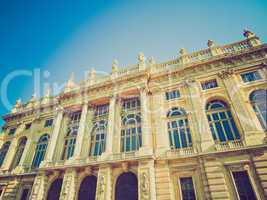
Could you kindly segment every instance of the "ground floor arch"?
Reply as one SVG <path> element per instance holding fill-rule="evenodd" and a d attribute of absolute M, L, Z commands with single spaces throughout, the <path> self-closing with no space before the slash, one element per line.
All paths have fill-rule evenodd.
<path fill-rule="evenodd" d="M 135 174 L 131 172 L 125 172 L 127 173 L 122 173 L 117 179 L 115 187 L 115 200 L 138 200 L 138 182 L 137 178 Z"/>
<path fill-rule="evenodd" d="M 97 182 L 97 178 L 95 176 L 91 175 L 90 176 L 86 176 L 82 181 L 80 185 L 78 196 L 78 200 L 95 200 L 96 190 Z"/>
<path fill-rule="evenodd" d="M 54 181 L 51 185 L 48 191 L 47 198 L 47 200 L 59 200 L 60 196 L 61 189 L 63 180 L 62 178 L 59 178 L 55 180 Z"/>

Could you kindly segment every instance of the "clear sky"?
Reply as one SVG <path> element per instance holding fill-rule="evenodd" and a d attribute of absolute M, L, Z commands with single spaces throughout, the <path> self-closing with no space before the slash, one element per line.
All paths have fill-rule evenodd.
<path fill-rule="evenodd" d="M 76 80 L 82 80 L 84 73 L 94 67 L 97 71 L 110 72 L 113 59 L 118 59 L 120 66 L 137 63 L 137 52 L 143 51 L 146 57 L 154 56 L 155 60 L 161 62 L 176 57 L 180 48 L 184 47 L 189 51 L 206 48 L 207 39 L 212 39 L 218 44 L 223 44 L 243 39 L 242 32 L 244 28 L 248 28 L 257 34 L 263 42 L 267 42 L 267 0 L 224 0 L 220 1 L 212 0 L 124 0 L 117 1 L 107 0 L 45 0 L 41 1 L 31 0 L 0 0 L 0 81 L 1 87 L 0 116 L 10 111 L 10 104 L 14 104 L 17 98 L 22 98 L 22 102 L 26 102 L 34 91 L 34 79 L 31 73 L 40 71 L 41 88 L 45 82 L 61 85 L 69 78 L 71 72 L 75 72 Z M 6 87 L 7 94 L 3 93 Z M 4 121 L 0 121 L 1 126 Z"/>

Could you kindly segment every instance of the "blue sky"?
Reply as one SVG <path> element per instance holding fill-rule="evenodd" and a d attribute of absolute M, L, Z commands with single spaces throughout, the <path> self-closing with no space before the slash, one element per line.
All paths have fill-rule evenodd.
<path fill-rule="evenodd" d="M 218 44 L 223 44 L 243 39 L 242 32 L 244 28 L 249 28 L 259 36 L 263 42 L 267 42 L 267 0 L 234 0 L 215 1 L 207 0 L 203 1 L 157 0 L 129 0 L 111 1 L 97 0 L 93 1 L 87 0 L 46 0 L 42 1 L 30 0 L 1 0 L 0 13 L 0 81 L 1 87 L 0 116 L 10 111 L 9 104 L 2 100 L 5 95 L 10 103 L 14 105 L 16 98 L 22 98 L 23 103 L 29 100 L 34 89 L 34 80 L 33 76 L 26 75 L 40 69 L 41 87 L 46 83 L 55 83 L 61 86 L 69 77 L 71 72 L 75 72 L 76 80 L 82 80 L 84 73 L 94 67 L 97 71 L 110 72 L 113 59 L 118 59 L 120 66 L 137 63 L 137 52 L 143 51 L 147 57 L 152 56 L 159 62 L 174 58 L 178 53 L 179 49 L 184 47 L 190 51 L 206 48 L 207 39 L 212 39 Z M 3 94 L 4 88 L 3 83 L 18 70 L 23 70 L 24 75 L 14 77 L 7 85 L 7 95 Z M 1 126 L 4 121 L 0 121 Z"/>

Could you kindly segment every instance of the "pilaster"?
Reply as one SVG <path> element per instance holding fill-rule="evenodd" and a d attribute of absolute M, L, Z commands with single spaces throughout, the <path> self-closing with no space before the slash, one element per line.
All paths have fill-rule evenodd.
<path fill-rule="evenodd" d="M 78 131 L 75 147 L 74 154 L 74 159 L 80 159 L 82 156 L 82 149 L 83 143 L 85 132 L 86 124 L 86 120 L 88 109 L 88 105 L 86 102 L 82 107 L 81 119 L 80 119 Z"/>
<path fill-rule="evenodd" d="M 152 154 L 152 140 L 151 123 L 151 119 L 150 115 L 151 115 L 150 103 L 147 89 L 146 88 L 142 88 L 140 92 L 141 110 L 141 117 L 142 135 L 142 146 L 139 150 L 140 154 Z"/>
<path fill-rule="evenodd" d="M 111 166 L 105 165 L 99 169 L 97 181 L 96 196 L 95 200 L 111 200 L 112 198 L 112 170 Z"/>
<path fill-rule="evenodd" d="M 75 169 L 70 168 L 66 170 L 64 176 L 62 186 L 60 197 L 60 200 L 75 200 L 77 191 L 77 183 L 76 185 L 77 179 L 77 173 Z"/>
<path fill-rule="evenodd" d="M 45 163 L 48 163 L 53 162 L 54 155 L 56 148 L 60 131 L 62 119 L 63 119 L 63 108 L 59 108 L 58 110 L 57 108 L 57 113 L 53 129 L 49 145 L 48 144 L 47 152 L 46 156 Z"/>
<path fill-rule="evenodd" d="M 38 174 L 35 178 L 31 193 L 30 198 L 32 200 L 44 200 L 46 195 L 46 190 L 47 186 L 48 178 L 45 173 L 42 173 Z"/>
<path fill-rule="evenodd" d="M 102 155 L 102 157 L 104 157 L 112 154 L 113 150 L 113 139 L 115 128 L 114 130 L 115 124 L 115 119 L 116 101 L 117 96 L 113 96 L 110 98 L 109 107 L 108 125 L 107 130 L 106 144 L 106 148 L 105 152 Z"/>
<path fill-rule="evenodd" d="M 156 199 L 156 193 L 155 176 L 155 172 L 154 161 L 152 160 L 150 161 L 141 161 L 139 162 L 138 171 L 138 188 L 139 194 L 138 196 L 140 200 L 152 200 Z"/>

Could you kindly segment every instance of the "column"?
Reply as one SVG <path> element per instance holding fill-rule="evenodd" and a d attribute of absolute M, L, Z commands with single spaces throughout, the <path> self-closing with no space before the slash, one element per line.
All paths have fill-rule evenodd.
<path fill-rule="evenodd" d="M 58 110 L 57 108 L 57 113 L 53 128 L 52 134 L 50 140 L 50 142 L 48 146 L 47 151 L 45 162 L 46 163 L 54 162 L 53 161 L 54 155 L 56 148 L 59 135 L 61 126 L 61 124 L 63 117 L 63 108 L 59 108 Z"/>
<path fill-rule="evenodd" d="M 142 146 L 140 149 L 140 153 L 143 154 L 152 154 L 152 141 L 151 124 L 151 118 L 150 116 L 151 112 L 150 108 L 149 99 L 147 92 L 147 91 L 144 87 L 140 92 L 141 110 L 141 117 L 142 135 Z"/>
<path fill-rule="evenodd" d="M 85 103 L 82 108 L 81 118 L 79 124 L 78 132 L 75 147 L 74 154 L 73 158 L 76 159 L 80 159 L 82 155 L 82 149 L 85 132 L 86 124 L 86 119 L 88 111 L 88 105 L 89 104 Z"/>
<path fill-rule="evenodd" d="M 239 121 L 241 127 L 244 134 L 244 138 L 246 145 L 254 145 L 263 144 L 263 142 L 265 135 L 263 131 L 259 130 L 258 129 L 255 122 L 254 124 L 254 118 L 248 113 L 250 113 L 247 107 L 246 102 L 249 99 L 245 99 L 241 92 L 242 92 L 240 86 L 239 88 L 240 83 L 237 82 L 234 77 L 233 72 L 229 72 L 229 70 L 225 70 L 218 74 L 219 76 L 222 80 L 224 84 L 228 94 L 231 101 L 232 102 L 228 102 L 232 105 L 231 111 L 232 109 L 232 114 L 236 116 Z M 237 120 L 234 121 L 237 122 Z"/>
<path fill-rule="evenodd" d="M 155 176 L 155 172 L 154 161 L 152 160 L 150 161 L 141 161 L 139 162 L 138 171 L 138 187 L 139 195 L 138 195 L 140 200 L 152 200 L 156 199 L 156 189 Z"/>
<path fill-rule="evenodd" d="M 200 150 L 204 151 L 208 150 L 214 146 L 214 142 L 209 126 L 207 118 L 205 111 L 205 104 L 201 96 L 200 89 L 197 82 L 192 80 L 189 80 L 185 81 L 185 86 L 188 90 L 188 93 L 187 98 L 189 101 L 191 109 L 191 113 L 193 117 L 192 126 L 194 126 L 194 130 L 198 130 L 196 131 L 199 135 L 199 139 L 195 139 L 196 143 L 196 146 L 200 148 Z"/>
<path fill-rule="evenodd" d="M 72 168 L 70 168 L 66 170 L 64 176 L 62 186 L 60 197 L 60 200 L 75 200 L 76 195 L 78 187 L 77 189 L 77 185 L 79 184 L 76 184 L 78 179 L 76 170 Z"/>
<path fill-rule="evenodd" d="M 112 154 L 113 150 L 113 138 L 114 134 L 115 120 L 115 113 L 116 99 L 116 95 L 110 98 L 109 107 L 108 125 L 107 129 L 106 144 L 106 149 L 104 153 L 103 152 L 102 157 L 105 157 L 111 154 Z"/>
<path fill-rule="evenodd" d="M 111 182 L 112 176 L 112 170 L 111 166 L 107 165 L 102 165 L 100 169 L 99 170 L 97 180 L 96 198 L 94 199 L 99 200 L 111 200 L 112 198 L 112 180 Z"/>

